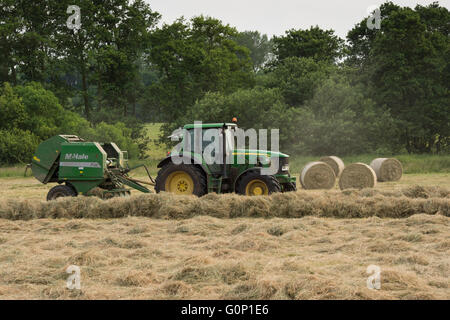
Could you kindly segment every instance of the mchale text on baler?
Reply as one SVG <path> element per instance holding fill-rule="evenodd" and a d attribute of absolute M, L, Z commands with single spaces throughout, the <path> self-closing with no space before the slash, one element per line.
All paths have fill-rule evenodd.
<path fill-rule="evenodd" d="M 126 151 L 122 151 L 113 143 L 86 142 L 78 137 L 69 135 L 61 135 L 53 137 L 40 144 L 32 160 L 31 168 L 35 177 L 44 184 L 55 181 L 59 185 L 51 189 L 47 196 L 47 201 L 62 197 L 84 195 L 93 195 L 93 189 L 100 189 L 102 198 L 109 198 L 117 196 L 126 196 L 130 194 L 130 190 L 124 187 L 127 186 L 145 193 L 151 192 L 145 185 L 154 186 L 157 193 L 164 191 L 177 194 L 202 196 L 208 193 L 236 193 L 249 196 L 268 195 L 277 192 L 288 192 L 296 190 L 296 179 L 289 174 L 289 156 L 280 152 L 260 150 L 234 149 L 234 138 L 237 127 L 236 123 L 218 123 L 214 124 L 186 125 L 178 138 L 184 141 L 186 133 L 193 140 L 195 129 L 200 129 L 203 135 L 207 129 L 217 129 L 220 133 L 223 158 L 231 156 L 232 162 L 224 161 L 220 164 L 208 164 L 203 157 L 203 151 L 206 146 L 203 142 L 201 153 L 197 153 L 193 150 L 181 150 L 180 157 L 189 157 L 176 162 L 170 155 L 158 164 L 159 171 L 156 180 L 152 179 L 146 166 L 140 165 L 129 169 Z M 151 182 L 146 182 L 129 177 L 128 172 L 140 167 L 144 167 Z M 262 175 L 262 168 L 271 167 L 273 158 L 277 158 L 279 167 L 273 175 Z M 246 159 L 244 165 L 238 161 L 238 157 Z M 251 157 L 261 159 L 256 162 L 250 161 Z"/>

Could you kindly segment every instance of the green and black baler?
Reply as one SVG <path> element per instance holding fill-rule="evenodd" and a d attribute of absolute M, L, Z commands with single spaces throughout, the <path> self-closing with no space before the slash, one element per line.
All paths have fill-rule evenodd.
<path fill-rule="evenodd" d="M 47 195 L 47 201 L 62 197 L 93 194 L 95 189 L 95 194 L 105 198 L 130 195 L 130 190 L 125 186 L 147 193 L 152 192 L 142 184 L 155 185 L 145 166 L 141 165 L 134 168 L 128 167 L 127 151 L 121 151 L 115 143 L 86 142 L 82 139 L 73 135 L 57 135 L 41 143 L 32 159 L 31 167 L 34 177 L 44 184 L 51 183 L 58 183 L 58 185 L 52 188 Z M 139 167 L 145 167 L 151 182 L 139 181 L 129 177 L 128 173 Z"/>

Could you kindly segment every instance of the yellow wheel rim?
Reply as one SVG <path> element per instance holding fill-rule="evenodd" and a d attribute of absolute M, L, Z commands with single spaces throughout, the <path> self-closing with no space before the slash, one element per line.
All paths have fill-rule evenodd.
<path fill-rule="evenodd" d="M 269 194 L 269 190 L 266 184 L 266 183 L 261 180 L 257 179 L 256 179 L 249 182 L 246 187 L 245 194 L 248 196 L 256 196 L 267 195 Z"/>
<path fill-rule="evenodd" d="M 192 179 L 190 175 L 185 172 L 181 171 L 177 171 L 170 174 L 166 180 L 165 185 L 165 191 L 177 194 L 188 195 L 193 194 L 194 190 L 194 184 Z"/>

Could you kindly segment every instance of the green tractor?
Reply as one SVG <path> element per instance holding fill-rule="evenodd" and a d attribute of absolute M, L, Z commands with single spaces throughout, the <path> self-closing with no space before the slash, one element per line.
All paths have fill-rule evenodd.
<path fill-rule="evenodd" d="M 285 192 L 296 191 L 296 178 L 289 174 L 289 156 L 282 153 L 262 150 L 234 149 L 234 144 L 235 131 L 238 129 L 236 123 L 218 123 L 214 124 L 192 124 L 184 126 L 183 133 L 176 138 L 183 140 L 181 144 L 185 146 L 184 142 L 188 135 L 190 141 L 194 141 L 195 131 L 201 132 L 203 137 L 208 129 L 216 129 L 220 134 L 223 161 L 219 164 L 206 163 L 203 152 L 210 142 L 202 138 L 201 146 L 201 153 L 196 152 L 195 148 L 191 147 L 191 151 L 181 148 L 175 158 L 172 154 L 158 164 L 160 170 L 157 176 L 155 188 L 156 192 L 169 192 L 182 195 L 191 195 L 202 196 L 208 193 L 234 193 L 251 196 L 267 195 L 278 192 Z M 268 175 L 263 173 L 262 169 L 271 167 L 272 162 L 279 164 L 273 174 Z"/>

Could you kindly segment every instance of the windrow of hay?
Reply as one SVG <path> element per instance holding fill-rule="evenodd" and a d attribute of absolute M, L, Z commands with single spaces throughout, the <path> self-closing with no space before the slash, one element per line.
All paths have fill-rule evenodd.
<path fill-rule="evenodd" d="M 404 218 L 417 214 L 441 214 L 450 217 L 450 200 L 448 190 L 443 190 L 431 192 L 419 188 L 414 190 L 408 189 L 404 194 L 376 192 L 369 190 L 348 190 L 343 192 L 329 191 L 320 194 L 309 192 L 302 192 L 280 193 L 269 196 L 255 197 L 247 197 L 231 194 L 225 195 L 209 194 L 201 198 L 168 194 L 151 194 L 105 200 L 92 197 L 64 198 L 49 202 L 43 202 L 12 200 L 0 202 L 0 218 L 14 220 L 25 220 L 46 218 L 87 219 L 102 219 L 121 218 L 131 216 L 140 216 L 159 219 L 187 219 L 197 216 L 210 216 L 223 219 L 244 217 L 283 218 L 297 218 L 308 216 L 347 218 L 359 218 L 375 216 L 388 218 Z M 419 198 L 412 198 L 416 192 Z"/>
<path fill-rule="evenodd" d="M 307 190 L 330 189 L 334 187 L 336 182 L 336 177 L 334 172 L 332 168 L 327 164 L 323 162 L 309 162 L 303 169 L 300 177 L 300 181 L 303 188 Z"/>
<path fill-rule="evenodd" d="M 328 157 L 323 157 L 319 160 L 329 165 L 334 171 L 335 172 L 335 176 L 338 177 L 340 176 L 345 167 L 343 160 L 336 156 L 326 156 Z"/>
<path fill-rule="evenodd" d="M 377 158 L 372 161 L 370 165 L 375 172 L 378 180 L 380 182 L 397 181 L 401 179 L 403 172 L 402 164 L 399 160 L 392 158 Z"/>
<path fill-rule="evenodd" d="M 353 189 L 344 191 L 344 194 L 351 194 L 358 195 L 364 197 L 372 197 L 376 195 L 382 195 L 388 197 L 400 197 L 405 196 L 409 198 L 422 198 L 426 199 L 431 198 L 450 198 L 450 190 L 442 187 L 436 186 L 428 186 L 426 187 L 418 185 L 412 185 L 414 186 L 407 187 L 400 190 L 382 190 L 370 188 L 366 189 L 359 190 Z"/>
<path fill-rule="evenodd" d="M 351 164 L 344 169 L 340 177 L 339 182 L 339 186 L 341 190 L 350 189 L 357 189 L 372 188 L 376 186 L 377 178 L 375 173 L 373 169 L 369 166 L 363 163 L 355 163 Z"/>

